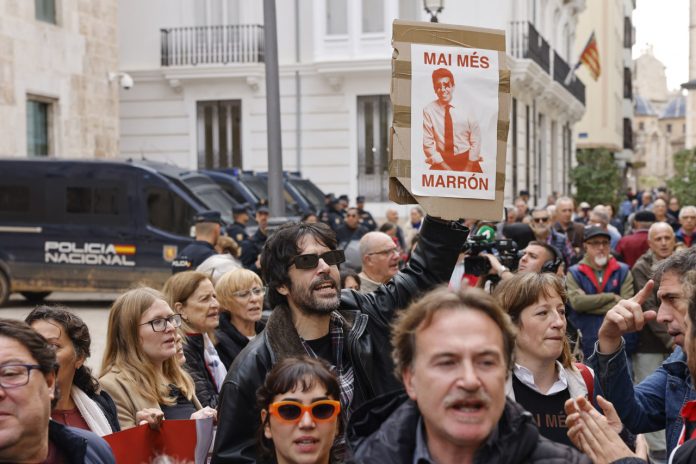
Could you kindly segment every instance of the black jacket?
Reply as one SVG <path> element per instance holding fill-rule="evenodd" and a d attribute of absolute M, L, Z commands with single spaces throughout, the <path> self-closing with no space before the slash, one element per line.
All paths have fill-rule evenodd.
<path fill-rule="evenodd" d="M 96 402 L 104 414 L 111 428 L 114 433 L 120 431 L 120 426 L 118 420 L 117 410 L 114 402 L 110 395 L 102 389 L 98 394 L 88 395 L 90 399 Z"/>
<path fill-rule="evenodd" d="M 115 464 L 115 459 L 111 449 L 107 442 L 92 432 L 76 428 L 65 426 L 57 422 L 50 420 L 48 425 L 49 429 L 49 441 L 53 443 L 64 456 L 69 463 L 100 464 Z"/>
<path fill-rule="evenodd" d="M 531 415 L 512 400 L 506 399 L 506 405 L 502 416 L 498 423 L 497 433 L 490 436 L 486 442 L 477 452 L 474 458 L 474 464 L 566 464 L 570 463 L 587 464 L 591 463 L 590 458 L 567 446 L 549 440 L 540 435 Z M 379 424 L 379 429 L 360 442 L 353 429 L 349 442 L 353 456 L 350 463 L 364 463 L 395 464 L 412 463 L 415 449 L 417 426 L 421 416 L 416 403 L 410 400 L 403 402 L 405 395 L 401 395 L 381 406 L 367 423 L 363 422 L 361 432 L 365 432 L 370 424 Z M 391 410 L 396 404 L 397 408 L 390 414 Z"/>
<path fill-rule="evenodd" d="M 398 309 L 405 309 L 414 297 L 438 284 L 448 281 L 460 250 L 468 234 L 467 228 L 427 217 L 421 230 L 422 238 L 408 266 L 373 293 L 361 294 L 351 290 L 342 290 L 339 312 L 345 320 L 346 349 L 354 371 L 354 395 L 350 408 L 354 410 L 373 397 L 400 388 L 400 382 L 393 376 L 393 363 L 391 358 L 390 325 Z M 256 459 L 254 437 L 260 423 L 259 411 L 254 406 L 256 402 L 256 391 L 273 365 L 285 357 L 306 354 L 291 318 L 290 309 L 286 306 L 279 306 L 272 312 L 265 330 L 245 348 L 235 360 L 223 385 L 218 411 L 218 426 L 212 463 L 253 463 Z"/>
<path fill-rule="evenodd" d="M 249 339 L 238 331 L 236 327 L 232 324 L 230 314 L 225 311 L 221 311 L 218 329 L 216 331 L 216 336 L 218 340 L 216 347 L 219 356 L 225 366 L 228 370 L 234 360 L 244 347 L 248 346 Z M 261 320 L 256 322 L 255 326 L 256 334 L 259 334 L 266 325 Z"/>
<path fill-rule="evenodd" d="M 213 408 L 217 408 L 219 395 L 213 378 L 206 365 L 204 355 L 204 340 L 202 334 L 186 334 L 186 338 L 183 347 L 186 360 L 184 367 L 186 371 L 190 374 L 194 382 L 196 396 L 203 407 L 209 406 Z"/>

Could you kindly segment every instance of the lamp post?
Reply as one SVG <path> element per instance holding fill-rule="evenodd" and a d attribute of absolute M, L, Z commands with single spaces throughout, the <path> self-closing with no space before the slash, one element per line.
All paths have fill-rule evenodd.
<path fill-rule="evenodd" d="M 425 10 L 431 17 L 430 21 L 437 23 L 438 21 L 437 15 L 443 11 L 444 5 L 444 0 L 423 0 L 424 8 Z"/>

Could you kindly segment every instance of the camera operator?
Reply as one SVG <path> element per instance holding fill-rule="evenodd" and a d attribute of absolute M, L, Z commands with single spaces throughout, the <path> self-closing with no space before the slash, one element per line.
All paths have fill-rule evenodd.
<path fill-rule="evenodd" d="M 535 241 L 531 241 L 523 251 L 516 272 L 520 273 L 529 272 L 534 272 L 539 273 L 546 272 L 555 273 L 562 277 L 564 272 L 563 267 L 563 258 L 561 253 L 554 247 L 545 243 Z M 509 278 L 513 275 L 513 271 L 501 263 L 495 255 L 488 253 L 481 253 L 488 259 L 491 268 L 487 276 L 496 276 L 500 280 L 504 280 Z"/>

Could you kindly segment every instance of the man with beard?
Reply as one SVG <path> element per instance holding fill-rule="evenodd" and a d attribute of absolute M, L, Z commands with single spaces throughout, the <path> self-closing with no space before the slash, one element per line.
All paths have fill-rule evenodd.
<path fill-rule="evenodd" d="M 569 269 L 566 281 L 569 302 L 573 310 L 569 316 L 570 320 L 582 333 L 582 348 L 586 358 L 592 354 L 597 338 L 597 334 L 606 313 L 620 300 L 630 298 L 634 295 L 633 279 L 628 266 L 612 257 L 610 253 L 610 234 L 598 226 L 586 226 L 584 233 L 584 243 L 585 255 L 581 261 Z M 637 344 L 637 335 L 632 333 L 627 342 L 627 351 L 629 355 L 634 352 Z"/>
<path fill-rule="evenodd" d="M 264 279 L 269 289 L 269 302 L 274 309 L 263 332 L 241 352 L 230 369 L 221 390 L 213 463 L 256 463 L 255 432 L 259 427 L 260 412 L 254 408 L 256 391 L 274 364 L 285 357 L 306 355 L 323 358 L 333 366 L 341 388 L 342 416 L 347 420 L 353 411 L 369 399 L 401 387 L 392 372 L 393 368 L 390 352 L 389 327 L 398 310 L 406 307 L 417 294 L 447 280 L 452 271 L 459 251 L 468 236 L 468 229 L 458 223 L 426 217 L 421 230 L 421 240 L 408 266 L 371 294 L 362 294 L 349 290 L 341 291 L 338 266 L 344 259 L 343 250 L 338 250 L 334 233 L 324 224 L 293 223 L 282 226 L 266 242 L 261 259 Z"/>
<path fill-rule="evenodd" d="M 374 410 L 365 408 L 355 414 L 349 434 L 355 462 L 389 464 L 426 463 L 550 463 L 589 463 L 590 459 L 574 449 L 541 436 L 532 416 L 514 401 L 505 398 L 505 382 L 510 373 L 515 342 L 515 329 L 509 318 L 492 297 L 477 289 L 468 289 L 456 293 L 446 288 L 439 288 L 410 306 L 395 324 L 393 337 L 395 370 L 405 386 L 406 394 L 381 397 L 374 401 Z"/>

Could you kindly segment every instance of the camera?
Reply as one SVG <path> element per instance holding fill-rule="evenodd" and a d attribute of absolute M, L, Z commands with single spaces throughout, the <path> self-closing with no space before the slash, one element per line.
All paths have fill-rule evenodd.
<path fill-rule="evenodd" d="M 484 251 L 495 255 L 502 265 L 513 271 L 517 269 L 520 259 L 518 246 L 513 240 L 505 239 L 492 241 L 488 241 L 486 236 L 480 235 L 475 235 L 470 237 L 464 245 L 462 250 L 468 253 L 464 260 L 464 269 L 465 273 L 477 276 L 486 275 L 491 269 L 490 261 L 486 257 L 480 255 Z"/>
<path fill-rule="evenodd" d="M 130 90 L 134 85 L 134 81 L 132 77 L 128 74 L 123 72 L 112 72 L 108 73 L 108 82 L 112 82 L 117 79 L 119 84 L 124 90 Z"/>

